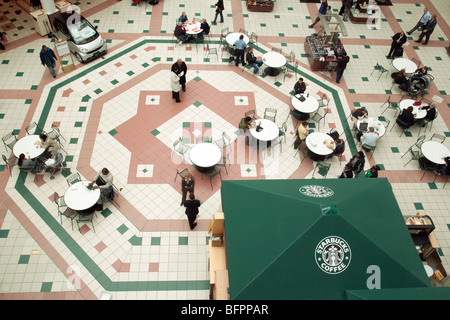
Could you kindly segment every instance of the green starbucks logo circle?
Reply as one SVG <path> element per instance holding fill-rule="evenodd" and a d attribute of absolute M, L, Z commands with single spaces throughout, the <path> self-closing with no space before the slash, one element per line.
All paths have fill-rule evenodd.
<path fill-rule="evenodd" d="M 328 236 L 320 241 L 316 247 L 315 252 L 315 259 L 318 266 L 323 272 L 330 274 L 338 274 L 342 272 L 347 269 L 351 261 L 351 251 L 350 247 L 346 241 L 340 237 L 336 236 Z"/>
<path fill-rule="evenodd" d="M 307 196 L 311 197 L 320 198 L 330 197 L 334 194 L 333 190 L 327 187 L 315 185 L 306 185 L 308 186 L 304 186 L 300 187 L 299 192 L 304 195 Z"/>

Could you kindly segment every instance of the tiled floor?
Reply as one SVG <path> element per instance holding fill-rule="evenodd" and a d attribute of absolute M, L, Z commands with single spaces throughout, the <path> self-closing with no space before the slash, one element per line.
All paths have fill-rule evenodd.
<path fill-rule="evenodd" d="M 56 123 L 65 138 L 66 160 L 72 172 L 78 172 L 86 179 L 91 179 L 100 168 L 108 167 L 114 176 L 116 186 L 123 187 L 117 206 L 108 203 L 94 220 L 95 232 L 88 222 L 72 229 L 70 219 L 60 223 L 53 197 L 54 191 L 64 195 L 67 185 L 64 175 L 59 174 L 51 181 L 49 173 L 35 182 L 30 174 L 24 184 L 16 166 L 11 175 L 5 165 L 0 166 L 0 299 L 97 299 L 104 290 L 110 292 L 113 299 L 208 299 L 209 288 L 207 230 L 213 214 L 220 209 L 220 178 L 215 177 L 212 191 L 209 182 L 172 152 L 173 142 L 180 136 L 188 143 L 198 138 L 218 140 L 224 130 L 236 140 L 235 131 L 241 117 L 248 109 L 255 109 L 260 117 L 268 106 L 276 109 L 278 126 L 288 117 L 290 95 L 298 74 L 306 80 L 308 93 L 320 97 L 324 92 L 333 96 L 325 124 L 321 124 L 320 131 L 328 132 L 332 127 L 342 132 L 342 123 L 353 107 L 366 106 L 372 116 L 379 116 L 383 110 L 381 106 L 390 95 L 394 102 L 401 99 L 398 89 L 391 89 L 391 78 L 371 73 L 376 61 L 391 70 L 390 61 L 385 58 L 394 32 L 411 28 L 419 17 L 425 5 L 438 15 L 438 25 L 427 47 L 416 44 L 417 30 L 408 40 L 405 51 L 407 58 L 415 57 L 431 68 L 435 79 L 428 96 L 438 103 L 439 117 L 432 126 L 434 132 L 450 136 L 448 57 L 450 7 L 447 0 L 392 0 L 394 6 L 383 6 L 381 28 L 375 29 L 347 22 L 348 36 L 342 39 L 351 59 L 340 85 L 323 73 L 310 71 L 303 44 L 305 37 L 313 31 L 307 27 L 316 16 L 318 5 L 294 0 L 277 1 L 273 13 L 248 12 L 243 0 L 225 0 L 225 23 L 212 26 L 211 47 L 218 47 L 218 35 L 224 27 L 238 31 L 240 27 L 259 35 L 257 50 L 260 54 L 271 50 L 272 46 L 282 48 L 284 53 L 294 52 L 299 65 L 298 71 L 290 67 L 287 77 L 254 76 L 228 63 L 228 53 L 207 57 L 201 46 L 177 46 L 172 39 L 173 23 L 183 10 L 190 17 L 213 19 L 214 9 L 211 1 L 199 0 L 180 1 L 164 0 L 157 6 L 112 0 L 76 2 L 84 16 L 96 25 L 108 43 L 109 51 L 105 57 L 82 66 L 76 62 L 77 70 L 64 74 L 59 66 L 56 80 L 39 62 L 39 51 L 42 44 L 53 46 L 51 40 L 36 33 L 30 18 L 28 0 L 20 0 L 16 3 L 0 1 L 0 30 L 5 31 L 9 40 L 6 51 L 0 51 L 0 124 L 2 135 L 12 131 L 23 138 L 27 124 L 34 120 L 48 130 Z M 443 189 L 443 176 L 432 183 L 432 175 L 423 177 L 414 160 L 405 166 L 409 156 L 401 157 L 418 136 L 418 128 L 412 128 L 411 134 L 399 136 L 399 130 L 388 131 L 378 144 L 376 152 L 365 168 L 377 163 L 384 169 L 380 175 L 389 179 L 403 214 L 414 214 L 422 209 L 436 224 L 435 234 L 440 246 L 439 253 L 446 270 L 450 272 L 450 185 Z M 255 155 L 232 149 L 228 174 L 222 172 L 222 179 L 285 179 L 310 178 L 314 164 L 309 159 L 301 163 L 292 146 L 295 121 L 288 120 L 287 138 L 279 155 Z M 203 203 L 198 227 L 191 232 L 180 203 L 179 180 L 174 181 L 176 171 L 188 167 L 197 178 L 196 195 Z M 179 58 L 188 64 L 187 93 L 181 93 L 183 102 L 177 105 L 170 97 L 169 66 Z M 345 159 L 349 159 L 359 149 L 352 137 L 348 137 Z M 342 164 L 337 158 L 333 160 L 329 178 L 341 173 Z M 340 1 L 329 1 L 335 13 L 340 9 Z M 393 121 L 393 112 L 389 110 L 382 115 Z M 16 15 L 17 6 L 23 11 Z"/>

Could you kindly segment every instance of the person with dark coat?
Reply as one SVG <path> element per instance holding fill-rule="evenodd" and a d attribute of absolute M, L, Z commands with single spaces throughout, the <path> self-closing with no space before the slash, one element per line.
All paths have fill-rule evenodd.
<path fill-rule="evenodd" d="M 43 66 L 47 66 L 53 77 L 54 78 L 56 78 L 56 73 L 54 69 L 56 65 L 55 60 L 58 60 L 53 50 L 43 45 L 40 54 L 40 59 Z"/>
<path fill-rule="evenodd" d="M 186 92 L 186 80 L 187 66 L 183 60 L 182 59 L 178 59 L 177 62 L 176 62 L 172 65 L 177 68 L 180 75 L 180 79 L 179 84 L 180 84 L 183 91 L 184 92 Z"/>
<path fill-rule="evenodd" d="M 195 221 L 199 212 L 199 209 L 198 209 L 201 205 L 200 201 L 197 199 L 195 199 L 195 194 L 191 193 L 190 192 L 189 199 L 184 202 L 184 206 L 186 207 L 185 214 L 187 215 L 189 223 L 190 229 L 192 230 L 196 227 L 197 223 Z"/>
<path fill-rule="evenodd" d="M 341 57 L 339 55 L 336 70 L 336 83 L 339 83 L 342 76 L 350 59 L 347 55 L 348 54 L 344 51 Z"/>
<path fill-rule="evenodd" d="M 422 31 L 422 32 L 419 36 L 418 40 L 417 40 L 414 42 L 421 43 L 424 36 L 425 38 L 425 42 L 423 42 L 424 45 L 428 44 L 428 43 L 430 36 L 433 32 L 437 23 L 436 18 L 436 14 L 433 14 L 430 19 L 423 28 Z"/>
<path fill-rule="evenodd" d="M 396 120 L 397 124 L 401 127 L 405 129 L 407 129 L 414 124 L 415 120 L 413 112 L 414 108 L 411 106 L 406 109 L 403 109 L 403 110 Z"/>
<path fill-rule="evenodd" d="M 355 178 L 357 178 L 359 174 L 364 168 L 365 161 L 365 157 L 364 152 L 360 151 L 358 151 L 350 160 L 346 165 L 350 166 Z"/>
<path fill-rule="evenodd" d="M 300 94 L 305 92 L 306 90 L 306 85 L 303 81 L 303 78 L 299 78 L 297 82 L 296 82 L 294 86 L 294 90 L 295 94 Z"/>
<path fill-rule="evenodd" d="M 392 38 L 393 41 L 392 41 L 390 50 L 388 55 L 387 56 L 388 59 L 392 59 L 395 51 L 398 47 L 402 47 L 402 46 L 405 42 L 406 44 L 407 38 L 404 32 L 405 31 L 402 31 L 400 32 L 395 34 Z"/>
<path fill-rule="evenodd" d="M 224 21 L 223 14 L 224 7 L 223 0 L 218 0 L 218 1 L 215 5 L 216 9 L 215 13 L 216 12 L 214 21 L 210 22 L 213 24 L 216 24 L 216 21 L 219 14 L 221 19 L 220 22 L 221 23 L 225 22 Z"/>
<path fill-rule="evenodd" d="M 186 173 L 182 179 L 181 184 L 182 194 L 182 198 L 180 206 L 182 206 L 186 200 L 186 196 L 188 192 L 191 194 L 195 193 L 194 192 L 195 184 L 195 180 L 193 176 L 188 172 L 186 172 Z"/>
<path fill-rule="evenodd" d="M 188 38 L 186 34 L 186 30 L 184 28 L 182 23 L 180 22 L 178 22 L 175 28 L 174 33 L 175 36 L 178 40 L 180 44 L 184 44 L 187 40 Z"/>
<path fill-rule="evenodd" d="M 210 26 L 207 22 L 206 19 L 203 18 L 201 23 L 200 28 L 202 29 L 202 33 L 201 31 L 200 36 L 209 35 L 210 30 Z"/>
<path fill-rule="evenodd" d="M 420 108 L 427 111 L 427 115 L 423 118 L 429 120 L 434 120 L 436 116 L 436 103 L 433 103 L 428 106 L 424 106 Z"/>
<path fill-rule="evenodd" d="M 318 11 L 318 15 L 314 22 L 310 25 L 307 27 L 312 28 L 320 21 L 319 15 L 325 15 L 326 13 L 326 8 L 328 5 L 327 0 L 322 0 L 321 3 L 321 5 Z"/>

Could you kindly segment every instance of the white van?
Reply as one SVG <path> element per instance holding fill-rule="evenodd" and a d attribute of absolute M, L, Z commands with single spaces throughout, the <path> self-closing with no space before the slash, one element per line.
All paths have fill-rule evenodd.
<path fill-rule="evenodd" d="M 56 16 L 53 23 L 55 33 L 57 37 L 67 41 L 71 52 L 73 53 L 79 62 L 84 63 L 107 53 L 108 48 L 106 43 L 99 33 L 96 31 L 97 27 L 93 27 L 87 19 L 75 12 L 71 13 L 65 12 Z"/>

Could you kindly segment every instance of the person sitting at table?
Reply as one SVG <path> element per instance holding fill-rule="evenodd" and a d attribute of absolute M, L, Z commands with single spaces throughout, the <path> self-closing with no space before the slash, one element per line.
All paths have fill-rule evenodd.
<path fill-rule="evenodd" d="M 299 78 L 297 82 L 296 82 L 294 86 L 294 90 L 295 94 L 301 94 L 305 92 L 306 90 L 306 84 L 304 83 L 303 78 Z"/>
<path fill-rule="evenodd" d="M 37 162 L 36 160 L 32 160 L 29 155 L 26 158 L 25 154 L 21 153 L 19 156 L 18 161 L 18 167 L 22 170 L 29 171 L 33 172 L 36 168 L 37 166 Z"/>
<path fill-rule="evenodd" d="M 208 35 L 210 31 L 210 27 L 205 18 L 203 18 L 201 23 L 200 27 L 202 30 L 202 32 L 198 35 L 201 37 L 205 36 L 203 35 Z"/>
<path fill-rule="evenodd" d="M 41 133 L 39 137 L 41 141 L 38 141 L 34 144 L 39 145 L 40 145 L 40 147 L 45 149 L 44 154 L 43 152 L 43 157 L 47 159 L 50 158 L 58 153 L 59 149 L 59 145 L 57 141 L 54 139 L 49 137 L 45 134 Z"/>
<path fill-rule="evenodd" d="M 400 70 L 401 71 L 391 73 L 391 77 L 394 81 L 395 83 L 399 85 L 403 85 L 407 80 L 408 79 L 405 75 L 406 69 L 404 68 Z"/>
<path fill-rule="evenodd" d="M 253 52 L 253 47 L 249 47 L 246 56 L 246 60 L 249 65 L 249 66 L 254 68 L 254 74 L 258 74 L 258 71 L 261 76 L 262 72 L 260 69 L 263 63 L 260 57 L 256 58 Z"/>
<path fill-rule="evenodd" d="M 428 71 L 428 67 L 427 66 L 423 66 L 423 67 L 417 69 L 411 77 L 405 77 L 404 85 L 406 90 L 404 91 L 409 91 L 411 87 L 411 86 L 414 82 L 415 81 L 419 80 L 422 76 L 426 75 Z"/>
<path fill-rule="evenodd" d="M 180 44 L 184 44 L 187 40 L 186 30 L 184 28 L 182 23 L 180 22 L 178 22 L 175 28 L 174 34 Z"/>
<path fill-rule="evenodd" d="M 182 194 L 182 198 L 180 206 L 181 206 L 185 203 L 186 199 L 187 192 L 191 193 L 189 194 L 194 194 L 195 180 L 193 176 L 188 172 L 187 171 L 182 179 L 181 184 Z"/>
<path fill-rule="evenodd" d="M 186 23 L 187 20 L 188 22 L 188 18 L 186 12 L 182 12 L 181 16 L 179 17 L 178 22 L 181 22 L 182 24 Z"/>
<path fill-rule="evenodd" d="M 360 109 L 355 109 L 351 114 L 353 122 L 354 122 L 354 126 L 356 127 L 356 124 L 358 120 L 362 120 L 369 117 L 368 116 L 367 109 L 363 108 L 358 108 Z"/>
<path fill-rule="evenodd" d="M 239 129 L 246 135 L 245 142 L 248 146 L 249 142 L 249 138 L 248 131 L 252 126 L 252 118 L 249 116 L 245 116 L 247 117 L 242 118 L 239 124 Z"/>
<path fill-rule="evenodd" d="M 296 134 L 296 139 L 294 143 L 294 149 L 298 149 L 302 142 L 304 142 L 309 134 L 315 131 L 312 129 L 307 129 L 308 125 L 308 122 L 306 121 L 302 121 L 301 125 L 298 128 Z"/>
<path fill-rule="evenodd" d="M 445 163 L 446 164 L 441 165 L 440 168 L 441 172 L 446 175 L 450 175 L 450 156 L 448 156 L 443 159 Z"/>
<path fill-rule="evenodd" d="M 101 189 L 100 190 L 102 194 L 102 197 L 106 197 L 107 199 L 112 200 L 114 197 L 114 190 L 112 185 L 113 183 L 113 177 L 109 170 L 107 168 L 103 168 L 94 178 L 89 184 L 89 186 L 91 186 L 93 190 L 97 189 Z M 96 184 L 95 186 L 93 185 Z"/>
<path fill-rule="evenodd" d="M 350 161 L 346 164 L 350 166 L 352 171 L 353 171 L 355 178 L 357 178 L 360 172 L 363 170 L 365 162 L 365 156 L 363 152 L 362 151 L 358 151 L 350 160 Z"/>
<path fill-rule="evenodd" d="M 372 149 L 376 147 L 377 140 L 379 139 L 379 136 L 375 131 L 373 127 L 369 127 L 367 131 L 361 136 L 360 140 L 361 144 L 364 149 Z"/>
<path fill-rule="evenodd" d="M 421 109 L 426 110 L 427 110 L 427 115 L 423 118 L 429 120 L 434 120 L 436 116 L 436 102 L 435 104 L 434 102 L 427 106 L 422 106 Z"/>
<path fill-rule="evenodd" d="M 407 107 L 409 108 L 403 109 L 403 110 L 397 118 L 396 121 L 397 124 L 404 129 L 407 129 L 414 124 L 415 119 L 415 115 L 412 113 L 413 111 L 414 110 L 412 106 Z"/>

